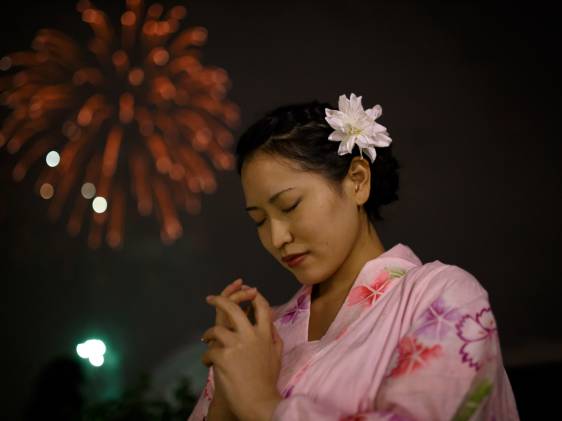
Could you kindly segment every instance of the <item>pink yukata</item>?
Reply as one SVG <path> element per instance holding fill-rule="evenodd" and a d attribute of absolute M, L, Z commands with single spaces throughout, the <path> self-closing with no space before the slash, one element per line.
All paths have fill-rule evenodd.
<path fill-rule="evenodd" d="M 457 266 L 435 261 L 423 264 L 408 246 L 399 243 L 363 266 L 331 326 L 320 340 L 308 341 L 308 329 L 312 286 L 302 286 L 288 303 L 274 307 L 274 322 L 284 342 L 282 366 L 277 386 L 283 399 L 275 410 L 272 421 L 331 420 L 336 421 L 401 420 L 519 420 L 514 396 L 503 365 L 497 328 L 486 291 L 473 275 Z M 211 366 L 205 387 L 188 421 L 204 421 L 213 395 L 213 372 Z"/>

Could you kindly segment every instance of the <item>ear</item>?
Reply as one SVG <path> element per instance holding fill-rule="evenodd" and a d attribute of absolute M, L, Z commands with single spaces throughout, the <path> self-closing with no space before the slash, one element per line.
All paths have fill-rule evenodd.
<path fill-rule="evenodd" d="M 355 200 L 358 205 L 362 205 L 369 199 L 371 184 L 371 172 L 369 162 L 368 160 L 359 156 L 357 156 L 352 159 L 346 178 L 347 187 L 350 194 Z"/>

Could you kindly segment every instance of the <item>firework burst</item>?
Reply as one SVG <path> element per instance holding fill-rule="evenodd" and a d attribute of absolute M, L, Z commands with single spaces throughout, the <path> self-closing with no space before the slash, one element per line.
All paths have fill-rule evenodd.
<path fill-rule="evenodd" d="M 168 244 L 181 237 L 183 229 L 177 212 L 182 209 L 192 214 L 199 212 L 201 195 L 216 190 L 215 170 L 231 170 L 235 159 L 229 149 L 233 139 L 231 131 L 239 121 L 239 108 L 225 97 L 230 84 L 227 73 L 221 68 L 201 65 L 199 48 L 206 42 L 207 30 L 202 27 L 179 28 L 187 13 L 184 6 L 176 6 L 167 11 L 160 4 L 144 5 L 142 0 L 128 0 L 117 31 L 110 24 L 108 16 L 88 1 L 78 1 L 77 9 L 85 23 L 91 27 L 94 35 L 84 49 L 68 35 L 53 29 L 40 30 L 32 43 L 32 50 L 10 54 L 0 59 L 0 70 L 9 73 L 0 79 L 1 102 L 11 110 L 0 131 L 0 147 L 19 157 L 13 169 L 13 178 L 19 182 L 38 161 L 45 163 L 38 175 L 36 190 L 49 203 L 48 214 L 52 220 L 60 218 L 65 210 L 68 216 L 67 231 L 77 236 L 89 220 L 88 244 L 95 249 L 105 240 L 110 247 L 122 245 L 127 204 L 132 200 L 141 215 L 153 215 L 159 220 L 161 240 Z"/>

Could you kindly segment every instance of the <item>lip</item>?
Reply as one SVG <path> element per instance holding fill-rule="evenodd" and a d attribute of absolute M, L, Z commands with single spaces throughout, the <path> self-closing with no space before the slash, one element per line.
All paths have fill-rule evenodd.
<path fill-rule="evenodd" d="M 293 254 L 289 255 L 282 258 L 282 259 L 288 266 L 292 267 L 296 266 L 301 263 L 308 253 L 306 252 L 307 253 Z"/>

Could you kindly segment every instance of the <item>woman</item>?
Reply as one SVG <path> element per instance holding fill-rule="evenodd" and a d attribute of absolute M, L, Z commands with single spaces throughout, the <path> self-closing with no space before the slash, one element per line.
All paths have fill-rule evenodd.
<path fill-rule="evenodd" d="M 397 199 L 398 165 L 390 149 L 391 140 L 385 127 L 375 121 L 381 114 L 380 105 L 364 111 L 360 98 L 352 94 L 350 100 L 341 95 L 338 110 L 316 102 L 286 106 L 272 111 L 244 132 L 237 147 L 238 167 L 249 215 L 256 224 L 258 236 L 265 249 L 303 285 L 288 303 L 272 308 L 260 293 L 236 281 L 207 301 L 217 309 L 216 325 L 205 332 L 202 339 L 210 345 L 202 360 L 209 368 L 208 381 L 189 420 L 448 420 L 452 419 L 513 420 L 519 419 L 511 387 L 503 366 L 497 330 L 486 291 L 471 274 L 457 266 L 436 261 L 423 264 L 408 246 L 398 243 L 386 251 L 373 225 L 380 218 L 379 207 Z M 254 325 L 238 304 L 250 300 L 255 313 Z"/>

